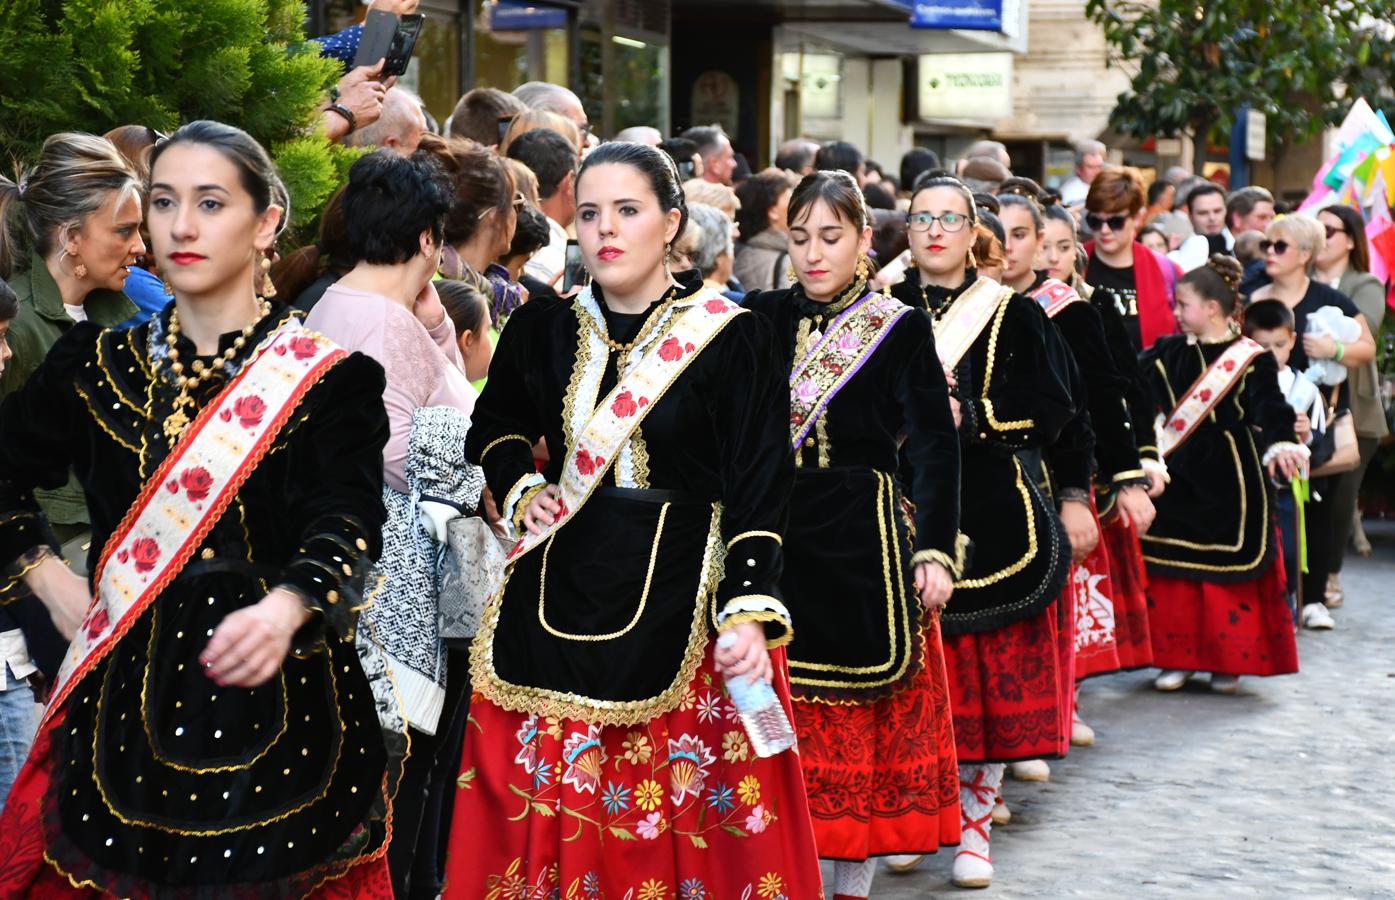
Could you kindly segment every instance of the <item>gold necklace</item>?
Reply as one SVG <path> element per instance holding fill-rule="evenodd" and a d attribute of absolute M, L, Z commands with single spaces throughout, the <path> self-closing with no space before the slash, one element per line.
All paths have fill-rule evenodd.
<path fill-rule="evenodd" d="M 832 320 L 865 294 L 867 279 L 859 275 L 849 289 L 840 296 L 827 304 L 812 316 L 813 324 L 809 337 L 814 341 L 820 340 L 823 335 L 823 325 L 825 318 Z"/>
<path fill-rule="evenodd" d="M 623 344 L 610 337 L 604 321 L 603 313 L 596 317 L 587 317 L 597 335 L 612 351 L 626 353 L 643 343 L 650 333 L 672 305 L 679 299 L 676 286 L 669 291 L 672 295 L 659 306 L 649 317 L 636 337 L 627 344 Z"/>
<path fill-rule="evenodd" d="M 260 320 L 270 313 L 271 305 L 265 298 L 258 298 L 259 306 L 258 315 L 241 332 L 230 347 L 221 354 L 221 358 L 207 365 L 200 359 L 195 359 L 191 366 L 194 375 L 186 377 L 177 346 L 180 330 L 177 306 L 171 309 L 168 333 L 165 339 L 168 349 L 169 367 L 174 376 L 179 392 L 174 402 L 172 411 L 163 424 L 164 434 L 172 445 L 189 425 L 196 404 L 191 394 L 192 389 L 208 381 L 219 371 L 226 371 L 229 364 L 245 346 Z"/>

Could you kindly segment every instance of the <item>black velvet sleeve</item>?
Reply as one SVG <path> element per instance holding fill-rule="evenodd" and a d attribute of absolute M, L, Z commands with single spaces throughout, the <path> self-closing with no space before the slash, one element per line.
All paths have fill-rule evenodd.
<path fill-rule="evenodd" d="M 1297 446 L 1298 442 L 1294 429 L 1296 415 L 1278 386 L 1276 361 L 1271 353 L 1265 352 L 1255 358 L 1245 384 L 1245 401 L 1246 421 L 1258 431 L 1256 443 L 1261 454 L 1270 446 L 1276 443 L 1291 443 Z"/>
<path fill-rule="evenodd" d="M 982 370 L 960 363 L 956 392 L 961 398 L 961 434 L 967 443 L 993 443 L 1015 450 L 1050 445 L 1075 414 L 1075 405 L 1070 393 L 1069 372 L 1060 365 L 1048 343 L 1049 321 L 1036 302 L 1020 295 L 1013 295 L 999 314 L 1000 318 L 988 326 L 988 348 Z M 980 363 L 978 353 L 973 349 L 964 359 Z"/>
<path fill-rule="evenodd" d="M 909 348 L 895 387 L 905 424 L 904 458 L 910 468 L 910 494 L 915 507 L 915 551 L 911 563 L 939 562 L 957 578 L 963 574 L 967 541 L 959 537 L 960 443 L 948 402 L 948 386 L 935 348 L 932 322 L 927 313 L 915 308 L 896 325 L 901 342 Z"/>
<path fill-rule="evenodd" d="M 1069 303 L 1052 320 L 1070 349 L 1083 382 L 1082 391 L 1095 439 L 1094 456 L 1100 478 L 1115 487 L 1139 483 L 1144 479 L 1131 417 L 1128 411 L 1125 395 L 1130 383 L 1128 378 L 1119 371 L 1106 339 L 1100 313 L 1091 305 L 1084 302 Z M 1136 361 L 1130 360 L 1130 366 L 1136 368 Z"/>
<path fill-rule="evenodd" d="M 1082 376 L 1063 340 L 1053 326 L 1047 335 L 1048 355 L 1054 366 L 1065 371 L 1071 394 L 1077 401 L 1075 414 L 1062 428 L 1055 441 L 1045 447 L 1044 457 L 1051 472 L 1056 490 L 1070 489 L 1089 492 L 1092 477 L 1095 439 L 1090 412 L 1085 401 L 1086 387 Z"/>
<path fill-rule="evenodd" d="M 722 389 L 707 400 L 719 444 L 723 507 L 721 534 L 727 553 L 725 573 L 717 592 L 718 622 L 723 625 L 749 621 L 762 623 L 772 647 L 788 642 L 792 636 L 789 613 L 781 601 L 777 587 L 783 562 L 781 546 L 794 472 L 792 452 L 789 441 L 789 391 L 786 371 L 781 365 L 769 321 L 757 314 L 743 313 L 727 325 L 717 344 L 705 352 L 718 352 L 722 365 Z"/>
<path fill-rule="evenodd" d="M 72 460 L 71 450 L 79 440 L 81 412 L 74 387 L 78 371 L 93 359 L 100 328 L 93 323 L 80 323 L 65 332 L 20 389 L 8 395 L 0 405 L 0 588 L 12 588 L 24 572 L 19 559 L 42 545 L 58 550 L 32 492 L 36 488 L 57 488 L 67 483 Z"/>
<path fill-rule="evenodd" d="M 354 584 L 381 551 L 381 530 L 387 516 L 383 504 L 383 451 L 389 435 L 389 423 L 382 399 L 386 378 L 378 362 L 355 352 L 331 369 L 303 402 L 313 404 L 311 413 L 286 445 L 289 457 L 284 509 L 293 518 L 301 542 L 283 571 L 280 582 L 300 593 L 309 608 L 321 614 L 298 633 L 293 649 L 302 653 L 326 633 L 342 639 L 352 634 L 356 617 L 351 595 L 346 598 L 346 587 Z"/>
<path fill-rule="evenodd" d="M 541 488 L 545 482 L 534 464 L 532 448 L 544 435 L 544 425 L 539 418 L 538 405 L 529 395 L 528 362 L 546 358 L 558 352 L 558 348 L 549 347 L 542 327 L 549 311 L 554 314 L 557 301 L 546 299 L 522 305 L 516 310 L 502 331 L 490 364 L 488 381 L 475 406 L 465 448 L 466 458 L 483 469 L 487 483 L 505 520 L 512 520 L 525 505 L 524 496 Z M 555 448 L 554 453 L 565 453 L 566 448 Z"/>
<path fill-rule="evenodd" d="M 1155 400 L 1150 387 L 1149 376 L 1143 369 L 1137 352 L 1121 315 L 1113 304 L 1092 299 L 1091 306 L 1099 314 L 1104 336 L 1117 371 L 1124 380 L 1124 396 L 1140 460 L 1146 459 L 1157 462 L 1159 458 L 1153 426 Z"/>

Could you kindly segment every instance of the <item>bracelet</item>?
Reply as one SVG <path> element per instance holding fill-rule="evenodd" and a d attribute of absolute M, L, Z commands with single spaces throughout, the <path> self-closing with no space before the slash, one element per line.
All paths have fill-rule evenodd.
<path fill-rule="evenodd" d="M 357 129 L 356 118 L 352 111 L 341 104 L 334 102 L 327 107 L 326 111 L 335 113 L 345 119 L 349 126 L 351 132 Z"/>
<path fill-rule="evenodd" d="M 1335 351 L 1333 359 L 1336 361 L 1340 362 L 1344 355 L 1344 344 L 1340 341 L 1334 339 Z"/>
<path fill-rule="evenodd" d="M 1084 504 L 1088 507 L 1090 502 L 1088 493 L 1084 489 L 1076 487 L 1066 487 L 1057 491 L 1056 498 L 1062 502 L 1076 502 Z"/>

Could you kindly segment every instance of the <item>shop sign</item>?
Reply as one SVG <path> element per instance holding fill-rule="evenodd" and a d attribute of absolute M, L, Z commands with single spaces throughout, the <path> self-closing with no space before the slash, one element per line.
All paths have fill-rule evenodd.
<path fill-rule="evenodd" d="M 910 24 L 913 28 L 936 29 L 966 29 L 970 30 L 1003 31 L 1004 17 L 1003 12 L 1004 0 L 923 0 L 916 0 L 912 4 Z"/>
<path fill-rule="evenodd" d="M 966 119 L 979 120 L 1005 118 L 1012 114 L 1012 97 L 1013 53 L 924 54 L 918 57 L 918 114 L 921 119 Z"/>

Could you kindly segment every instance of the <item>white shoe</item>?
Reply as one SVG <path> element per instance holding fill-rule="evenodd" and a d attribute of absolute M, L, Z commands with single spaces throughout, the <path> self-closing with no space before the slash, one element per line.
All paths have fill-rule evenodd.
<path fill-rule="evenodd" d="M 1224 694 L 1234 694 L 1238 693 L 1240 684 L 1240 676 L 1217 673 L 1212 673 L 1210 681 L 1210 687 L 1213 692 Z"/>
<path fill-rule="evenodd" d="M 952 881 L 955 886 L 963 888 L 987 888 L 992 884 L 994 869 L 990 859 L 972 850 L 960 850 L 955 855 L 952 871 Z"/>
<path fill-rule="evenodd" d="M 1015 780 L 1031 782 L 1048 782 L 1050 778 L 1050 768 L 1046 761 L 1037 759 L 1013 763 L 1008 766 L 1009 773 Z"/>
<path fill-rule="evenodd" d="M 1010 809 L 1001 797 L 997 797 L 992 812 L 991 821 L 994 826 L 1006 826 L 1011 822 L 1012 814 Z"/>
<path fill-rule="evenodd" d="M 1320 603 L 1310 603 L 1303 606 L 1300 618 L 1303 627 L 1313 630 L 1332 630 L 1335 626 L 1335 621 L 1326 607 Z"/>
<path fill-rule="evenodd" d="M 1194 673 L 1186 670 L 1166 670 L 1154 679 L 1154 688 L 1160 691 L 1169 692 L 1179 690 L 1184 686 Z"/>
<path fill-rule="evenodd" d="M 1341 607 L 1344 602 L 1344 594 L 1339 573 L 1332 573 L 1328 576 L 1323 603 L 1328 609 L 1335 609 Z"/>
<path fill-rule="evenodd" d="M 885 858 L 888 868 L 894 873 L 902 874 L 912 872 L 926 857 L 922 854 L 915 855 L 892 855 Z"/>
<path fill-rule="evenodd" d="M 1076 711 L 1073 716 L 1070 742 L 1072 746 L 1083 747 L 1093 746 L 1095 740 L 1095 734 L 1092 728 L 1080 718 Z"/>

